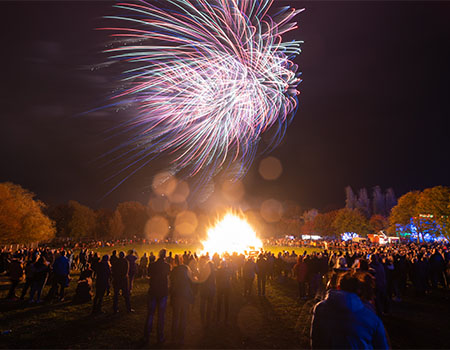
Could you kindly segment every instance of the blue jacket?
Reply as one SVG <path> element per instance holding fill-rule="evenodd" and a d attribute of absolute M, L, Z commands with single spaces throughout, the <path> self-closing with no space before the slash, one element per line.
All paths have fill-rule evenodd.
<path fill-rule="evenodd" d="M 53 269 L 55 273 L 55 274 L 60 275 L 65 275 L 63 276 L 69 275 L 70 271 L 70 267 L 69 260 L 68 258 L 64 256 L 59 256 L 55 261 L 53 265 Z"/>
<path fill-rule="evenodd" d="M 317 304 L 314 308 L 311 331 L 311 345 L 313 349 L 390 349 L 383 324 L 379 317 L 365 305 L 356 294 L 338 290 L 330 290 L 325 299 Z"/>

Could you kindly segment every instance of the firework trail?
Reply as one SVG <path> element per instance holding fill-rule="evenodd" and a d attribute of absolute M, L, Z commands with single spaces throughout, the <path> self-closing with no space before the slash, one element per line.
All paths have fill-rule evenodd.
<path fill-rule="evenodd" d="M 261 135 L 271 129 L 268 149 L 275 147 L 281 140 L 296 110 L 300 74 L 292 60 L 300 51 L 300 41 L 283 42 L 281 35 L 298 27 L 290 20 L 301 11 L 285 7 L 269 17 L 268 13 L 273 1 L 242 0 L 165 0 L 156 2 L 159 6 L 143 1 L 114 4 L 125 14 L 105 17 L 114 22 L 116 26 L 100 29 L 112 31 L 116 46 L 104 51 L 109 54 L 109 60 L 120 66 L 123 73 L 121 79 L 122 88 L 111 97 L 113 105 L 134 105 L 138 111 L 137 115 L 120 127 L 133 133 L 134 137 L 121 146 L 129 149 L 120 155 L 126 166 L 120 170 L 135 169 L 123 181 L 161 154 L 171 154 L 173 173 L 182 171 L 189 177 L 204 172 L 210 177 L 232 164 L 238 164 L 237 177 L 242 176 L 254 158 Z"/>

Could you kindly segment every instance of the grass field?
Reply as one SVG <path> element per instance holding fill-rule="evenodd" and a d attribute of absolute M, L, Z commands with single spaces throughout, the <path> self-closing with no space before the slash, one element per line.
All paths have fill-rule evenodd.
<path fill-rule="evenodd" d="M 96 348 L 142 348 L 143 329 L 146 313 L 146 294 L 149 283 L 144 279 L 136 280 L 132 297 L 132 307 L 137 311 L 132 314 L 126 313 L 123 299 L 119 299 L 120 314 L 112 314 L 112 296 L 106 297 L 103 308 L 107 313 L 99 316 L 91 316 L 91 303 L 76 305 L 68 301 L 35 305 L 30 305 L 25 302 L 3 300 L 7 292 L 8 284 L 6 276 L 0 276 L 0 331 L 11 330 L 10 334 L 0 335 L 0 348 L 69 348 L 73 349 Z M 298 301 L 295 281 L 287 279 L 283 281 L 272 281 L 268 283 L 266 298 L 254 296 L 246 299 L 242 295 L 243 286 L 239 280 L 234 283 L 231 304 L 229 325 L 213 323 L 209 331 L 204 331 L 200 325 L 199 302 L 197 297 L 190 311 L 185 344 L 185 348 L 232 348 L 236 349 L 269 348 L 288 349 L 309 347 L 308 337 L 314 300 Z M 440 290 L 424 298 L 408 296 L 400 303 L 393 304 L 392 313 L 383 319 L 393 347 L 407 349 L 450 348 L 450 341 L 448 337 L 450 304 L 448 291 Z M 163 348 L 172 348 L 170 341 L 171 309 L 169 304 L 166 315 L 166 337 L 168 341 Z M 78 276 L 74 275 L 66 294 L 69 300 L 74 294 Z M 155 347 L 155 335 L 153 331 L 150 347 Z M 151 250 L 145 247 L 134 247 L 140 252 Z M 171 249 L 175 253 L 189 249 L 184 247 L 180 250 Z M 155 254 L 162 246 L 154 246 Z M 50 288 L 45 287 L 44 297 Z M 110 253 L 111 248 L 101 252 Z M 132 247 L 120 247 L 124 250 Z"/>

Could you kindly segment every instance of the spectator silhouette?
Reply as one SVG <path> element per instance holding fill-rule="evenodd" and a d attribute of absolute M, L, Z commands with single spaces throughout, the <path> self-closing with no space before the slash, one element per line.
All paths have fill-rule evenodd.
<path fill-rule="evenodd" d="M 306 298 L 306 285 L 307 267 L 306 263 L 303 260 L 303 256 L 299 255 L 297 258 L 297 263 L 294 265 L 293 270 L 293 275 L 295 279 L 296 279 L 298 284 L 299 298 Z"/>
<path fill-rule="evenodd" d="M 131 307 L 129 290 L 128 289 L 128 277 L 129 265 L 127 259 L 125 259 L 125 252 L 120 252 L 118 257 L 116 261 L 112 266 L 113 286 L 114 290 L 113 303 L 113 312 L 115 313 L 119 312 L 118 305 L 119 292 L 121 291 L 123 296 L 125 300 L 126 306 L 128 312 L 135 312 Z"/>
<path fill-rule="evenodd" d="M 22 267 L 22 263 L 18 256 L 14 256 L 11 260 L 8 267 L 9 276 L 11 283 L 11 284 L 7 297 L 7 299 L 16 299 L 15 290 L 17 286 L 20 282 L 23 277 L 24 272 Z"/>
<path fill-rule="evenodd" d="M 228 321 L 229 311 L 229 302 L 231 291 L 232 272 L 228 265 L 226 261 L 221 261 L 219 267 L 216 272 L 217 301 L 217 321 L 220 322 L 221 318 L 222 306 L 224 311 L 224 319 L 225 325 Z"/>
<path fill-rule="evenodd" d="M 206 276 L 206 279 L 202 278 L 201 279 L 203 282 L 199 285 L 200 303 L 200 313 L 202 325 L 204 328 L 208 328 L 211 324 L 214 299 L 216 293 L 215 276 L 215 272 L 214 265 L 212 261 L 208 261 L 201 265 L 201 275 Z"/>
<path fill-rule="evenodd" d="M 69 259 L 65 256 L 66 252 L 64 250 L 60 252 L 60 256 L 56 258 L 53 264 L 53 275 L 52 286 L 47 297 L 50 300 L 52 300 L 56 294 L 60 301 L 64 301 L 64 289 L 68 286 L 69 282 L 69 278 L 70 268 Z"/>
<path fill-rule="evenodd" d="M 34 260 L 31 259 L 26 262 L 25 269 L 25 283 L 22 289 L 21 295 L 20 299 L 23 300 L 25 299 L 25 296 L 29 288 L 30 290 L 31 288 L 31 287 L 33 279 L 33 265 L 35 262 L 35 258 L 32 259 Z"/>
<path fill-rule="evenodd" d="M 96 287 L 94 300 L 93 303 L 93 313 L 102 313 L 102 302 L 105 294 L 110 285 L 111 273 L 111 267 L 109 261 L 109 255 L 104 255 L 100 263 L 98 264 L 97 269 Z"/>
<path fill-rule="evenodd" d="M 155 312 L 157 310 L 158 314 L 157 329 L 157 340 L 158 344 L 163 344 L 165 340 L 164 337 L 164 323 L 168 294 L 168 276 L 170 272 L 170 265 L 165 262 L 166 254 L 166 249 L 160 249 L 158 260 L 150 264 L 148 270 L 149 279 L 148 302 L 148 309 L 144 332 L 144 340 L 148 343 L 152 329 Z"/>
<path fill-rule="evenodd" d="M 178 255 L 175 255 L 174 262 L 175 266 L 170 275 L 171 286 L 170 291 L 170 295 L 173 313 L 172 320 L 172 339 L 175 343 L 180 345 L 183 344 L 188 315 L 189 305 L 193 303 L 194 296 L 193 295 L 191 277 L 190 278 L 191 272 L 188 266 L 181 263 Z"/>
<path fill-rule="evenodd" d="M 259 255 L 256 263 L 257 267 L 257 277 L 258 295 L 261 296 L 265 296 L 266 287 L 267 269 L 268 271 L 267 260 L 262 252 Z"/>
<path fill-rule="evenodd" d="M 140 260 L 139 267 L 139 273 L 140 277 L 147 277 L 147 272 L 149 261 L 148 256 L 147 258 L 147 253 L 144 253 Z"/>
<path fill-rule="evenodd" d="M 47 281 L 49 275 L 50 269 L 49 265 L 45 258 L 42 255 L 34 265 L 33 263 L 32 274 L 32 279 L 30 295 L 30 303 L 34 302 L 41 303 L 41 297 L 42 291 Z M 36 299 L 33 298 L 36 294 Z"/>
<path fill-rule="evenodd" d="M 244 296 L 250 296 L 252 293 L 253 281 L 254 281 L 257 270 L 257 266 L 253 258 L 249 257 L 247 260 L 244 264 L 243 268 L 244 290 Z"/>
<path fill-rule="evenodd" d="M 126 258 L 128 260 L 129 266 L 128 288 L 130 295 L 132 291 L 133 283 L 134 279 L 138 271 L 138 267 L 136 263 L 136 262 L 138 258 L 133 248 L 132 250 L 129 250 L 127 255 Z"/>

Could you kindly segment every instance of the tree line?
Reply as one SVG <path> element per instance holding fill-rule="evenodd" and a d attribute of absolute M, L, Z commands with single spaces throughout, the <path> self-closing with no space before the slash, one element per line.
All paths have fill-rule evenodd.
<path fill-rule="evenodd" d="M 56 237 L 69 238 L 76 240 L 91 239 L 117 239 L 125 237 L 142 237 L 146 223 L 150 215 L 148 208 L 138 202 L 130 202 L 120 203 L 115 210 L 102 209 L 94 210 L 71 199 L 68 203 L 54 206 L 46 206 L 42 201 L 36 200 L 34 194 L 18 185 L 9 182 L 0 184 L 0 244 L 15 243 L 27 243 L 41 241 L 48 241 Z"/>
<path fill-rule="evenodd" d="M 163 213 L 156 212 L 150 207 L 134 201 L 120 203 L 112 210 L 102 208 L 95 210 L 71 199 L 68 203 L 54 206 L 48 206 L 36 199 L 34 194 L 18 185 L 8 182 L 0 184 L 0 244 L 25 243 L 50 240 L 56 237 L 78 240 L 87 240 L 96 239 L 103 240 L 127 238 L 162 238 L 178 233 L 198 236 L 211 223 L 210 216 L 198 210 L 194 213 L 175 208 Z M 345 189 L 346 195 L 345 208 L 321 213 L 315 209 L 302 211 L 298 205 L 291 201 L 283 203 L 283 213 L 278 219 L 267 222 L 258 209 L 250 209 L 244 213 L 248 220 L 259 234 L 264 237 L 288 235 L 313 234 L 336 237 L 345 232 L 354 232 L 364 236 L 384 229 L 391 234 L 404 235 L 413 231 L 422 236 L 428 234 L 449 236 L 450 194 L 450 187 L 438 186 L 420 191 L 411 191 L 399 198 L 398 203 L 392 188 L 383 192 L 379 186 L 374 186 L 370 197 L 366 189 L 360 189 L 356 194 L 350 186 Z"/>
<path fill-rule="evenodd" d="M 350 186 L 345 189 L 346 195 L 346 204 L 344 208 L 323 213 L 319 213 L 315 208 L 303 213 L 303 224 L 300 230 L 303 234 L 314 234 L 326 236 L 331 236 L 349 232 L 357 233 L 363 236 L 372 233 L 376 233 L 384 229 L 389 235 L 404 236 L 415 234 L 422 238 L 426 234 L 450 238 L 449 226 L 450 206 L 450 187 L 442 186 L 437 186 L 420 191 L 411 191 L 400 197 L 397 202 L 393 189 L 388 189 L 383 193 L 379 186 L 373 187 L 372 196 L 369 197 L 367 189 L 359 189 L 357 196 Z"/>

